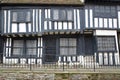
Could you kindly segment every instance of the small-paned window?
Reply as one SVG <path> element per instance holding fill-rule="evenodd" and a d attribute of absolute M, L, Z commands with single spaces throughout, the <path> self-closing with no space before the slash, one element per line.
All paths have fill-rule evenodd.
<path fill-rule="evenodd" d="M 74 38 L 60 38 L 60 55 L 76 55 L 76 39 Z"/>
<path fill-rule="evenodd" d="M 27 51 L 26 49 L 27 53 L 26 51 L 27 55 L 36 55 L 36 44 L 37 46 L 36 40 L 28 40 L 26 41 L 26 45 Z"/>
<path fill-rule="evenodd" d="M 22 55 L 23 51 L 24 41 L 22 40 L 14 40 L 13 43 L 13 55 L 16 56 Z"/>
<path fill-rule="evenodd" d="M 37 47 L 37 40 L 13 40 L 13 45 L 12 50 L 13 56 L 26 56 L 24 55 L 31 56 L 29 55 L 34 56 L 36 55 Z"/>
<path fill-rule="evenodd" d="M 94 16 L 97 17 L 116 17 L 117 15 L 116 16 L 117 13 L 116 8 L 113 6 L 101 6 L 97 5 L 99 6 L 95 6 L 94 12 Z"/>
<path fill-rule="evenodd" d="M 72 17 L 73 13 L 72 10 L 60 9 L 62 10 L 56 9 L 54 9 L 53 12 L 53 20 L 58 20 L 65 21 L 63 20 L 68 21 L 72 21 L 73 15 Z"/>
<path fill-rule="evenodd" d="M 26 22 L 30 22 L 31 20 L 31 12 L 30 11 L 20 10 L 19 11 L 17 10 L 13 11 L 12 12 L 12 22 L 21 22 L 19 23 L 24 22 L 25 23 Z"/>
<path fill-rule="evenodd" d="M 31 10 L 27 10 L 23 9 L 24 10 L 18 9 L 20 10 L 12 10 L 11 13 L 12 24 L 11 27 L 11 32 L 16 33 L 20 32 L 21 33 L 29 31 L 30 33 L 32 30 L 32 26 L 31 19 L 32 21 L 31 16 L 32 18 L 31 14 Z"/>
<path fill-rule="evenodd" d="M 109 36 L 105 37 L 99 37 L 101 36 L 97 37 L 97 50 L 100 51 L 109 51 L 107 52 L 112 51 L 116 51 L 115 38 L 116 37 L 112 36 L 107 37 Z"/>

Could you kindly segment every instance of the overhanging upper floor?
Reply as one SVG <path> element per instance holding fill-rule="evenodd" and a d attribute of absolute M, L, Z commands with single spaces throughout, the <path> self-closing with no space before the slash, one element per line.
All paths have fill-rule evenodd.
<path fill-rule="evenodd" d="M 6 35 L 10 34 L 20 35 L 20 36 L 25 34 L 28 35 L 36 35 L 36 34 L 40 36 L 44 34 L 72 34 L 81 33 L 86 30 L 106 29 L 114 29 L 119 30 L 120 28 L 120 6 L 118 5 L 111 4 L 111 5 L 94 4 L 87 4 L 83 6 L 24 6 L 6 6 L 2 7 L 1 12 L 1 31 L 2 35 Z"/>

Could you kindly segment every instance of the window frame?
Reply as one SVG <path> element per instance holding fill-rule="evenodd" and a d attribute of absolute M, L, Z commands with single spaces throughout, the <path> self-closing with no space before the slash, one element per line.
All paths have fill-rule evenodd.
<path fill-rule="evenodd" d="M 67 39 L 68 46 L 67 44 L 67 46 L 65 45 L 63 46 L 59 45 L 59 51 L 61 51 L 60 49 L 62 48 L 67 49 L 67 54 L 63 55 L 61 53 L 62 52 L 59 52 L 60 54 L 60 56 L 71 56 L 77 55 L 77 39 L 75 38 L 64 38 L 62 39 Z M 75 39 L 76 41 L 75 45 L 76 43 L 76 46 L 72 46 L 68 43 L 70 43 L 69 40 L 70 39 Z M 70 54 L 69 52 L 70 48 L 74 49 L 75 48 L 76 49 L 76 53 L 74 54 Z M 59 43 L 60 45 L 60 40 Z M 61 39 L 61 38 L 60 37 L 60 39 Z"/>
<path fill-rule="evenodd" d="M 31 23 L 32 21 L 32 11 L 29 9 L 19 9 L 17 10 L 16 8 L 15 10 L 11 10 L 11 22 L 14 23 Z M 18 15 L 15 22 L 14 20 L 13 22 L 13 14 L 15 11 Z M 30 14 L 30 20 L 28 21 L 27 22 L 26 17 L 24 17 L 25 16 L 27 15 L 27 12 L 31 13 Z M 22 17 L 25 19 L 20 20 L 19 21 L 20 13 L 20 12 L 24 13 L 24 16 Z M 22 20 L 23 20 L 23 21 L 22 22 Z"/>
<path fill-rule="evenodd" d="M 31 24 L 32 26 L 32 10 L 30 9 L 13 9 L 15 10 L 11 10 L 11 23 L 10 28 L 11 26 L 10 32 L 13 33 L 23 33 L 28 32 L 28 28 L 30 24 L 30 28 L 32 28 Z M 22 20 L 24 21 L 19 20 L 21 21 L 18 20 L 19 16 L 19 15 L 15 17 L 17 17 L 15 22 L 14 20 L 13 22 L 13 15 L 14 11 L 16 14 L 19 14 L 19 12 L 26 13 L 23 17 L 28 14 L 29 11 L 29 17 L 26 17 Z M 25 18 L 29 18 L 31 20 L 26 21 L 28 20 Z M 24 26 L 24 30 L 22 29 Z M 25 25 L 23 26 L 20 25 Z"/>
<path fill-rule="evenodd" d="M 117 17 L 117 13 L 116 6 L 112 6 L 106 5 L 107 6 L 99 5 L 95 5 L 94 8 L 94 17 L 98 17 L 107 18 L 116 18 Z M 95 8 L 98 7 L 97 9 Z M 114 8 L 115 9 L 113 9 L 113 8 Z M 97 11 L 96 12 L 96 10 L 97 10 Z M 109 10 L 109 11 L 108 12 L 108 10 Z M 114 13 L 113 11 L 114 10 Z M 113 16 L 113 14 L 114 14 L 114 15 Z"/>
<path fill-rule="evenodd" d="M 23 39 L 17 38 L 19 39 L 16 38 L 14 39 L 12 39 L 11 53 L 11 57 L 24 57 L 22 58 L 26 57 L 24 58 L 29 57 L 37 57 L 37 55 L 38 45 L 37 47 L 38 42 L 37 38 L 29 39 L 30 38 L 26 39 L 27 38 Z M 17 47 L 14 47 L 14 40 L 22 40 L 23 42 L 23 47 L 20 48 L 23 48 L 23 53 L 18 55 L 14 55 L 13 50 L 13 49 Z M 27 40 L 32 40 L 36 41 L 36 47 L 27 47 Z M 30 48 L 35 48 L 36 49 L 36 53 L 32 55 L 30 55 L 27 53 L 27 49 L 29 49 Z M 19 50 L 19 47 L 18 48 Z"/>
<path fill-rule="evenodd" d="M 115 36 L 96 36 L 96 47 L 97 49 L 96 50 L 97 50 L 97 52 L 117 52 L 116 39 L 115 39 Z M 99 44 L 97 38 L 100 37 L 104 38 L 105 37 L 106 38 L 107 37 L 107 38 L 114 38 L 114 50 L 99 50 L 98 46 Z M 105 42 L 104 43 L 105 44 Z M 107 44 L 109 44 L 107 43 Z M 103 41 L 103 40 L 102 40 Z M 103 42 L 102 43 L 103 43 Z M 106 45 L 105 45 L 106 46 Z M 110 47 L 110 46 L 109 47 Z"/>
<path fill-rule="evenodd" d="M 74 17 L 73 14 L 74 16 L 73 9 L 60 8 L 54 8 L 50 11 L 52 11 L 51 14 L 52 12 L 51 16 L 52 14 L 52 21 L 67 22 L 73 22 Z M 54 10 L 57 10 L 58 12 L 58 19 L 54 19 Z M 67 19 L 69 18 L 68 15 L 68 11 L 71 11 L 72 15 L 71 13 L 71 20 Z M 62 11 L 65 11 L 65 17 L 61 18 L 60 16 L 62 15 Z"/>

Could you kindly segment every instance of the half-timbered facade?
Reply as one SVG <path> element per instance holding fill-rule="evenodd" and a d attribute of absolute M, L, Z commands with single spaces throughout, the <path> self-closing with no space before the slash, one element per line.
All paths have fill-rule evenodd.
<path fill-rule="evenodd" d="M 23 0 L 26 2 L 19 2 L 12 0 L 5 1 L 3 0 L 0 5 L 1 5 L 1 15 L 0 20 L 1 40 L 0 44 L 1 48 L 0 50 L 1 56 L 1 62 L 5 64 L 31 64 L 29 63 L 36 64 L 57 63 L 59 65 L 64 62 L 64 63 L 73 65 L 74 63 L 82 65 L 85 64 L 90 64 L 89 62 L 95 61 L 94 62 L 98 65 L 119 65 L 119 61 L 120 57 L 119 55 L 120 37 L 119 28 L 120 30 L 120 11 L 119 0 L 108 0 L 110 1 L 104 0 L 98 0 L 98 2 L 90 0 L 85 0 L 87 1 L 81 0 L 65 0 L 67 1 L 60 0 L 56 0 L 56 3 L 52 0 L 49 2 L 47 2 L 43 0 L 38 0 L 38 2 L 34 2 L 26 0 Z"/>

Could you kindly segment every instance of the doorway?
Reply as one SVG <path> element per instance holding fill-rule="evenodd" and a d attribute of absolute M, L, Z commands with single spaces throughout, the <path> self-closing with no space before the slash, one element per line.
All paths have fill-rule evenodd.
<path fill-rule="evenodd" d="M 56 62 L 56 38 L 52 37 L 44 37 L 44 60 L 43 58 L 44 62 L 43 60 L 44 63 L 49 63 Z"/>

